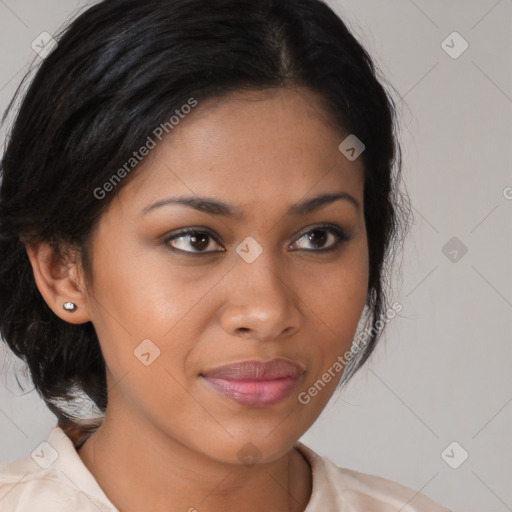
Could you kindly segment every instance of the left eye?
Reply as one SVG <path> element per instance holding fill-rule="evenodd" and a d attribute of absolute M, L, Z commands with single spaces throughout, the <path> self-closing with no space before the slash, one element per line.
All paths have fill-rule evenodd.
<path fill-rule="evenodd" d="M 342 243 L 350 240 L 350 236 L 340 229 L 332 227 L 318 227 L 311 229 L 298 238 L 290 247 L 297 245 L 299 249 L 308 251 L 325 252 L 334 250 Z M 314 245 L 312 249 L 307 247 L 300 247 L 301 242 L 306 245 L 310 244 Z"/>

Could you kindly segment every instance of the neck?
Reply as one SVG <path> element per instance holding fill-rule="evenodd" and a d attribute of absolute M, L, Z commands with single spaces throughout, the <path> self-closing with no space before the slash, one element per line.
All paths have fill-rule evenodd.
<path fill-rule="evenodd" d="M 148 510 L 155 512 L 211 511 L 240 509 L 249 512 L 272 510 L 278 512 L 304 512 L 311 495 L 312 478 L 310 465 L 295 447 L 273 462 L 252 465 L 230 464 L 216 460 L 185 446 L 141 418 L 119 411 L 109 403 L 103 424 L 78 450 L 78 454 L 112 503 L 122 512 L 138 512 Z"/>

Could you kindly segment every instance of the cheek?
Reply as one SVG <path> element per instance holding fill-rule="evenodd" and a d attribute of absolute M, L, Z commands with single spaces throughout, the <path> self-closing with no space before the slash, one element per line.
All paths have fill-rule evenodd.
<path fill-rule="evenodd" d="M 119 234 L 116 241 L 115 236 L 103 236 L 98 244 L 98 249 L 95 255 L 93 274 L 95 283 L 92 293 L 92 302 L 95 327 L 103 332 L 105 336 L 114 340 L 128 335 L 135 341 L 140 338 L 139 342 L 147 338 L 169 330 L 187 302 L 187 297 L 190 292 L 190 286 L 184 287 L 180 284 L 182 280 L 175 269 L 162 263 L 162 259 L 157 248 L 145 249 L 133 244 L 129 244 L 130 236 Z"/>
<path fill-rule="evenodd" d="M 350 349 L 366 302 L 368 287 L 368 264 L 366 244 L 364 239 L 363 242 L 355 244 L 338 260 L 323 272 L 314 272 L 305 276 L 302 298 L 315 333 L 315 344 L 310 354 L 313 365 L 305 386 L 308 389 L 325 375 L 324 383 L 317 386 L 317 390 L 322 389 L 321 396 L 315 398 L 315 407 L 320 406 L 334 390 L 343 373 L 347 360 L 346 354 Z"/>
<path fill-rule="evenodd" d="M 364 264 L 340 268 L 317 280 L 316 287 L 309 283 L 309 290 L 314 290 L 307 293 L 307 302 L 312 325 L 315 332 L 314 348 L 309 348 L 310 371 L 297 396 L 304 419 L 307 418 L 312 422 L 318 417 L 333 395 L 345 369 L 357 326 L 365 305 L 367 289 L 367 270 Z"/>
<path fill-rule="evenodd" d="M 172 263 L 154 248 L 150 250 L 125 244 L 121 235 L 116 241 L 114 236 L 104 236 L 95 255 L 93 272 L 95 285 L 90 295 L 93 311 L 93 324 L 98 337 L 103 355 L 113 383 L 122 381 L 136 399 L 149 406 L 167 396 L 174 405 L 185 398 L 178 383 L 183 383 L 186 378 L 184 371 L 188 356 L 193 349 L 202 327 L 201 313 L 208 303 L 208 292 L 215 283 L 215 275 L 197 282 L 191 275 L 193 268 L 186 271 Z"/>
<path fill-rule="evenodd" d="M 364 251 L 353 251 L 345 257 L 321 272 L 317 271 L 303 276 L 302 300 L 308 307 L 312 320 L 316 319 L 334 338 L 344 337 L 352 333 L 355 329 L 363 310 L 367 296 L 368 270 L 367 259 Z"/>

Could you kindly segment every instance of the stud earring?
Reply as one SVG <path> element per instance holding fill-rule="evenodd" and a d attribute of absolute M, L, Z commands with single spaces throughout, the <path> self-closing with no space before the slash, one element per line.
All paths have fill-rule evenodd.
<path fill-rule="evenodd" d="M 65 302 L 63 305 L 63 309 L 70 312 L 74 312 L 77 308 L 76 304 L 75 304 L 71 302 Z"/>

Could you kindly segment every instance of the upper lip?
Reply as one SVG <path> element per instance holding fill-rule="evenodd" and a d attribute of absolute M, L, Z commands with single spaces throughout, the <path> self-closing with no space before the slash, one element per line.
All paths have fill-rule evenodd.
<path fill-rule="evenodd" d="M 209 370 L 201 375 L 208 377 L 213 378 L 239 380 L 271 380 L 290 377 L 295 378 L 300 377 L 305 371 L 299 364 L 283 358 L 276 358 L 268 361 L 260 361 L 254 360 L 237 362 L 233 363 Z"/>

